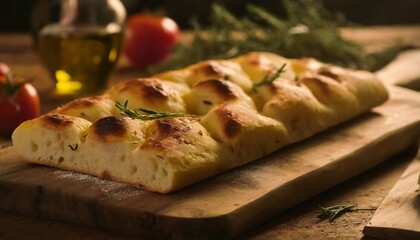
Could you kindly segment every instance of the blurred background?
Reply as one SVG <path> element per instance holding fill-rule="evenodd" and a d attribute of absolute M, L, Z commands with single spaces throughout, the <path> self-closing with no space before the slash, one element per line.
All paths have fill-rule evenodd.
<path fill-rule="evenodd" d="M 319 0 L 328 10 L 341 12 L 348 20 L 357 24 L 370 25 L 414 24 L 420 22 L 420 0 Z M 222 4 L 229 10 L 239 16 L 244 12 L 246 3 L 253 3 L 269 9 L 275 14 L 282 16 L 284 12 L 281 0 L 255 0 L 251 1 L 241 0 L 180 0 L 176 1 L 170 0 L 122 0 L 128 14 L 131 14 L 142 11 L 154 11 L 162 12 L 173 19 L 179 24 L 181 28 L 187 28 L 189 19 L 195 15 L 201 23 L 206 24 L 210 10 L 210 6 L 214 3 Z M 35 30 L 50 20 L 46 16 L 55 17 L 47 12 L 53 12 L 56 0 L 2 0 L 0 3 L 0 32 L 26 32 Z"/>

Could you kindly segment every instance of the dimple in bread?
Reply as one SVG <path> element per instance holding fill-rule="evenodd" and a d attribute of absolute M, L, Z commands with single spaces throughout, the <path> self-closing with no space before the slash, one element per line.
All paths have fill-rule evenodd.
<path fill-rule="evenodd" d="M 351 70 L 322 63 L 314 59 L 287 59 L 271 53 L 253 52 L 233 59 L 204 61 L 182 69 L 165 72 L 151 77 L 117 83 L 100 96 L 77 99 L 38 118 L 23 123 L 15 131 L 12 137 L 14 146 L 24 159 L 30 162 L 81 172 L 138 186 L 154 192 L 166 193 L 171 192 L 226 170 L 239 166 L 267 155 L 288 144 L 299 141 L 356 116 L 386 101 L 389 95 L 384 85 L 371 72 Z M 183 117 L 143 120 L 122 116 L 114 105 L 116 101 L 121 102 L 127 101 L 130 109 L 145 108 L 160 111 L 191 114 L 195 117 Z M 275 80 L 257 88 L 252 87 L 266 76 L 272 75 L 285 63 L 285 71 Z"/>

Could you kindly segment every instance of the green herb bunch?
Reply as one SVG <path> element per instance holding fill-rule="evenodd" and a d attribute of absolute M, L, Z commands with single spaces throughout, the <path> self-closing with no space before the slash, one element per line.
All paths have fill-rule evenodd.
<path fill-rule="evenodd" d="M 333 63 L 345 67 L 372 70 L 380 68 L 395 56 L 399 49 L 395 48 L 380 53 L 368 54 L 358 45 L 341 37 L 338 26 L 346 23 L 341 15 L 329 13 L 318 3 L 312 0 L 282 0 L 287 15 L 287 19 L 281 19 L 274 14 L 260 7 L 251 4 L 247 5 L 247 14 L 240 18 L 235 16 L 220 5 L 213 5 L 209 27 L 205 28 L 195 20 L 190 21 L 193 28 L 193 38 L 190 43 L 179 44 L 170 58 L 165 64 L 150 69 L 150 74 L 172 69 L 177 69 L 207 59 L 221 59 L 235 57 L 251 51 L 269 51 L 290 58 L 313 57 L 325 62 Z"/>

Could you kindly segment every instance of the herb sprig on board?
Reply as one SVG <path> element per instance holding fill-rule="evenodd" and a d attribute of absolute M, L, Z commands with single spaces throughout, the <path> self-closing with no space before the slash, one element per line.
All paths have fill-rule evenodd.
<path fill-rule="evenodd" d="M 348 24 L 343 17 L 337 14 L 333 15 L 324 9 L 319 3 L 312 0 L 282 0 L 287 17 L 283 19 L 265 9 L 251 4 L 247 4 L 247 14 L 243 17 L 237 17 L 220 5 L 213 5 L 209 27 L 202 26 L 196 20 L 192 20 L 193 36 L 191 42 L 179 44 L 169 60 L 162 65 L 149 69 L 150 74 L 172 69 L 178 69 L 205 59 L 218 59 L 235 57 L 251 51 L 269 51 L 290 58 L 313 57 L 323 61 L 351 68 L 365 69 L 373 71 L 378 69 L 388 62 L 402 49 L 401 45 L 391 48 L 379 53 L 369 54 L 364 51 L 362 47 L 342 37 L 339 31 L 339 25 Z"/>
<path fill-rule="evenodd" d="M 377 209 L 375 208 L 356 208 L 358 204 L 353 204 L 349 205 L 337 205 L 328 207 L 324 207 L 320 206 L 320 213 L 316 216 L 321 220 L 326 220 L 333 221 L 338 217 L 347 212 L 356 211 L 366 210 L 367 211 L 373 211 Z"/>
<path fill-rule="evenodd" d="M 151 120 L 163 118 L 185 117 L 190 117 L 193 115 L 190 115 L 182 113 L 176 113 L 157 111 L 152 110 L 148 109 L 140 108 L 137 110 L 133 110 L 128 107 L 128 100 L 123 104 L 117 101 L 115 105 L 120 111 L 121 115 L 126 116 L 137 119 L 146 120 Z"/>
<path fill-rule="evenodd" d="M 352 205 L 340 205 L 328 207 L 324 207 L 320 206 L 321 211 L 317 217 L 322 220 L 324 220 L 328 219 L 331 221 L 332 221 L 340 215 L 346 212 L 350 211 L 358 205 L 354 204 Z"/>

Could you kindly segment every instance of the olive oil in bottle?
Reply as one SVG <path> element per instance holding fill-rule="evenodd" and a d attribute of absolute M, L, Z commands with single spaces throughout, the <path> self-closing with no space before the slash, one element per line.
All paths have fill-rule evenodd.
<path fill-rule="evenodd" d="M 67 28 L 61 28 L 58 24 L 45 27 L 39 34 L 39 51 L 42 61 L 55 81 L 56 89 L 56 94 L 60 95 L 81 94 L 93 93 L 101 90 L 106 87 L 108 79 L 115 65 L 119 55 L 122 42 L 122 32 L 120 26 L 114 26 L 114 28 L 86 27 L 78 27 L 77 29 Z"/>

